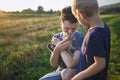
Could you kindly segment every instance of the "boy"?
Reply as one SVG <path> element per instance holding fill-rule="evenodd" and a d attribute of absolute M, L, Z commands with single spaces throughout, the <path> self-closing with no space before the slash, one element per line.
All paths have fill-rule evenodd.
<path fill-rule="evenodd" d="M 108 27 L 100 18 L 98 14 L 98 5 L 97 0 L 73 0 L 72 11 L 75 16 L 80 24 L 87 27 L 88 29 L 88 30 L 84 38 L 80 54 L 79 62 L 76 69 L 72 70 L 71 69 L 67 69 L 62 72 L 62 76 L 63 80 L 107 80 L 107 75 L 109 62 L 110 48 L 110 32 Z M 64 76 L 66 75 L 71 72 L 74 74 L 71 76 Z M 74 75 L 75 75 L 72 79 L 70 78 Z"/>
<path fill-rule="evenodd" d="M 53 67 L 59 66 L 57 67 L 59 68 L 55 71 L 46 75 L 39 79 L 40 80 L 60 80 L 62 79 L 60 73 L 61 75 L 61 71 L 66 68 L 74 68 L 77 64 L 77 62 L 79 58 L 80 49 L 82 44 L 83 36 L 83 35 L 76 31 L 77 25 L 77 20 L 72 13 L 71 8 L 70 6 L 63 8 L 61 12 L 61 17 L 60 17 L 62 28 L 62 32 L 58 33 L 54 35 L 51 42 L 52 42 L 54 48 L 52 52 L 51 50 L 51 55 L 50 62 Z M 71 44 L 71 41 L 68 39 L 67 34 L 71 34 L 72 37 L 73 35 L 72 44 L 73 45 L 69 45 Z M 69 48 L 71 48 L 68 46 L 72 46 L 75 48 L 71 51 L 71 55 L 68 49 Z"/>

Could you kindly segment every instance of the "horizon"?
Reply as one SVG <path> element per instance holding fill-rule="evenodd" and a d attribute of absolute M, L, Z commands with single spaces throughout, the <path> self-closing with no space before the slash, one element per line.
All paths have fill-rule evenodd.
<path fill-rule="evenodd" d="M 21 11 L 25 9 L 29 9 L 29 8 L 35 11 L 36 9 L 37 11 L 38 6 L 42 6 L 44 9 L 42 10 L 47 11 L 49 11 L 51 9 L 54 11 L 62 10 L 61 9 L 66 6 L 71 6 L 72 5 L 72 1 L 70 0 L 62 1 L 52 0 L 52 4 L 51 2 L 48 1 L 50 0 L 36 0 L 32 1 L 34 0 L 28 1 L 30 0 L 22 1 L 17 1 L 19 0 L 14 1 L 10 1 L 10 2 L 6 0 L 0 0 L 0 11 L 11 12 L 18 11 L 22 12 Z M 103 1 L 105 0 L 97 0 L 100 7 L 112 4 L 120 3 L 120 0 L 115 0 L 114 2 L 107 0 Z M 61 4 L 56 6 L 55 7 L 56 4 Z"/>

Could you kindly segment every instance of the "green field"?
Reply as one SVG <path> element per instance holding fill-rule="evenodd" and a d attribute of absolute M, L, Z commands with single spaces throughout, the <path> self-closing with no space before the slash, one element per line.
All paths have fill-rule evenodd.
<path fill-rule="evenodd" d="M 52 71 L 56 68 L 52 68 L 49 63 L 50 53 L 47 48 L 46 46 L 50 41 L 52 37 L 52 35 L 60 31 L 61 31 L 61 27 L 59 17 L 58 15 L 48 15 L 26 14 L 0 14 L 0 80 L 37 80 L 42 76 L 47 73 Z M 120 48 L 119 50 L 120 44 L 120 14 L 114 15 L 115 14 L 111 15 L 101 15 L 101 17 L 105 23 L 106 22 L 110 27 L 111 31 L 111 54 L 110 58 L 109 75 L 109 79 L 107 80 L 120 80 L 120 55 Z"/>

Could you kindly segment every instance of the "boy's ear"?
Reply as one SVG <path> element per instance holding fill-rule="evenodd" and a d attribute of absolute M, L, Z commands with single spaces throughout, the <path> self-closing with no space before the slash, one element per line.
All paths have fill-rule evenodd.
<path fill-rule="evenodd" d="M 86 19 L 86 15 L 82 12 L 78 12 L 78 16 L 82 19 Z"/>

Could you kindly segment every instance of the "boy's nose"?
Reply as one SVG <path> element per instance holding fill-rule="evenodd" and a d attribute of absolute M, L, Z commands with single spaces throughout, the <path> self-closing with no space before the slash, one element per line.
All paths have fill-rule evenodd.
<path fill-rule="evenodd" d="M 70 29 L 69 28 L 68 33 L 71 33 L 74 32 Z"/>

